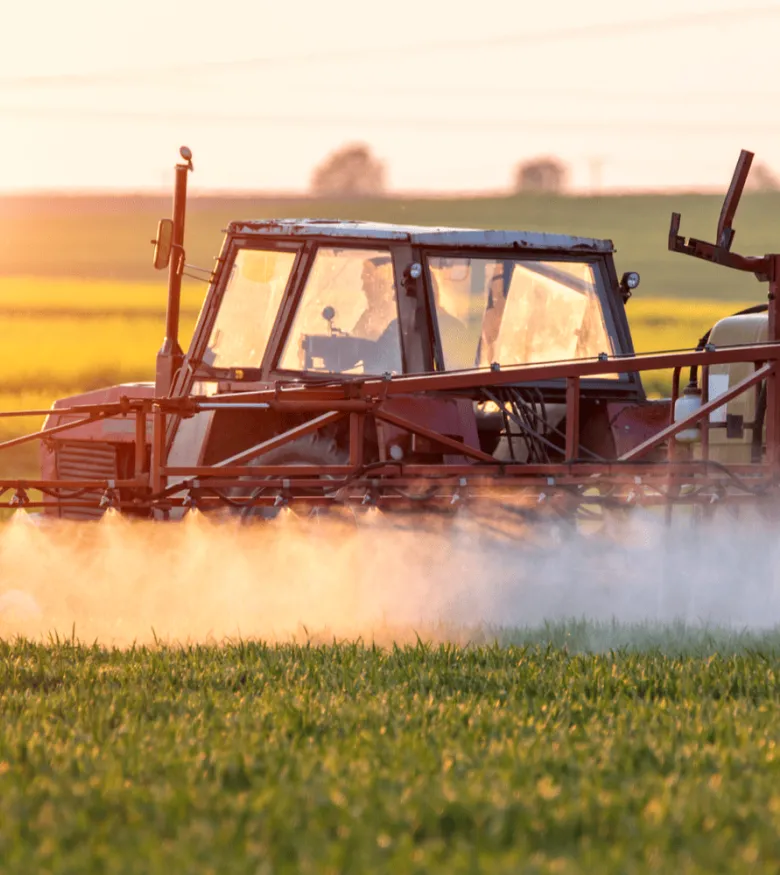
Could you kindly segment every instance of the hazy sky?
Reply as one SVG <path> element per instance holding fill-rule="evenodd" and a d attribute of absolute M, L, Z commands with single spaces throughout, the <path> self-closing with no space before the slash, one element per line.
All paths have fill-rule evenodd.
<path fill-rule="evenodd" d="M 780 174 L 780 63 L 780 2 L 740 3 L 736 0 L 654 0 L 653 4 L 616 0 L 486 0 L 455 3 L 450 0 L 299 0 L 289 3 L 236 0 L 222 4 L 137 0 L 122 4 L 104 0 L 44 0 L 3 9 L 3 45 L 0 60 L 0 189 L 158 189 L 169 184 L 178 146 L 187 142 L 196 156 L 193 189 L 305 190 L 314 166 L 331 150 L 348 141 L 367 141 L 387 164 L 389 185 L 398 190 L 473 190 L 506 188 L 517 160 L 550 152 L 570 162 L 575 189 L 695 185 L 723 188 L 741 147 L 749 148 Z"/>

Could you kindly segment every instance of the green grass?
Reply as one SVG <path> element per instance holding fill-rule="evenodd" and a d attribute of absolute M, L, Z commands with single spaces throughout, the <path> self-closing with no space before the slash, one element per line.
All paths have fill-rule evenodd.
<path fill-rule="evenodd" d="M 250 644 L 117 651 L 60 642 L 46 646 L 22 641 L 0 645 L 0 856 L 3 872 L 202 872 L 347 873 L 351 872 L 774 873 L 780 853 L 780 757 L 780 680 L 777 651 L 695 656 L 657 652 L 576 654 L 551 646 L 461 648 L 450 645 L 380 649 L 354 644 L 323 646 Z"/>

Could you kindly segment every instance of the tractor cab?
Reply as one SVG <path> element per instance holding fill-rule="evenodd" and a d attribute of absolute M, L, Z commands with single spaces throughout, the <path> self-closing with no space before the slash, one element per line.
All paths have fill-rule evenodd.
<path fill-rule="evenodd" d="M 611 241 L 538 233 L 441 228 L 307 219 L 232 223 L 228 228 L 221 256 L 190 346 L 173 385 L 172 396 L 217 395 L 299 386 L 346 384 L 378 377 L 390 380 L 416 374 L 451 374 L 468 370 L 496 371 L 514 366 L 622 355 L 633 353 L 624 307 L 626 291 L 616 279 Z M 425 427 L 436 425 L 457 439 L 494 453 L 514 426 L 506 422 L 506 410 L 524 409 L 525 398 L 547 428 L 559 427 L 565 407 L 566 380 L 538 378 L 495 393 L 479 389 L 444 398 L 431 395 L 415 403 L 414 417 Z M 172 422 L 168 432 L 174 464 L 217 464 L 307 419 L 305 414 L 222 408 Z M 606 420 L 620 408 L 646 399 L 637 374 L 624 373 L 589 377 L 581 381 L 582 404 L 592 422 L 600 423 L 598 445 L 610 430 Z M 372 435 L 370 456 L 386 458 L 394 436 Z M 403 451 L 421 460 L 442 456 L 422 451 L 423 441 L 419 438 Z M 512 458 L 525 459 L 527 452 L 511 451 Z"/>
<path fill-rule="evenodd" d="M 183 369 L 192 378 L 231 383 L 269 383 L 279 379 L 310 380 L 438 372 L 590 358 L 633 352 L 624 309 L 624 293 L 614 272 L 612 242 L 548 234 L 433 228 L 319 220 L 287 220 L 232 223 L 228 232 L 220 263 Z M 599 391 L 641 397 L 641 387 L 633 374 L 598 378 Z M 180 384 L 176 394 L 187 392 L 192 386 Z"/>

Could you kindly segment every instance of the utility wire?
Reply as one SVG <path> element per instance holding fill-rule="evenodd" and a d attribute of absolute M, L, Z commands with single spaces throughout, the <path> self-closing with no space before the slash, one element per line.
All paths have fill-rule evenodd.
<path fill-rule="evenodd" d="M 451 119 L 430 117 L 391 117 L 339 116 L 333 115 L 312 117 L 300 115 L 195 112 L 181 111 L 104 111 L 52 106 L 0 106 L 0 117 L 59 118 L 68 121 L 80 120 L 113 123 L 120 121 L 161 124 L 186 122 L 207 124 L 211 127 L 222 124 L 249 125 L 259 124 L 300 128 L 354 127 L 475 132 L 494 131 L 558 130 L 594 131 L 619 129 L 627 134 L 661 130 L 694 133 L 734 132 L 734 120 L 669 121 L 649 118 L 634 119 L 628 118 L 602 120 L 594 119 L 470 118 Z M 739 122 L 741 129 L 753 133 L 780 133 L 780 122 L 756 120 Z"/>
<path fill-rule="evenodd" d="M 128 68 L 86 73 L 0 77 L 0 88 L 89 86 L 137 81 L 141 79 L 152 79 L 159 82 L 160 77 L 177 76 L 270 67 L 294 63 L 350 63 L 356 59 L 390 57 L 395 60 L 413 55 L 477 48 L 525 45 L 537 45 L 588 38 L 609 38 L 639 31 L 643 34 L 679 28 L 716 25 L 728 22 L 738 24 L 761 18 L 780 16 L 780 4 L 770 6 L 742 7 L 665 17 L 593 24 L 539 31 L 527 31 L 495 37 L 418 43 L 405 46 L 354 50 L 335 50 L 283 56 L 264 56 L 245 59 L 191 63 L 153 68 Z"/>
<path fill-rule="evenodd" d="M 755 103 L 780 100 L 780 89 L 758 91 L 747 86 L 742 90 L 725 90 L 721 89 L 673 91 L 610 91 L 597 84 L 590 87 L 556 88 L 503 86 L 486 83 L 482 85 L 449 83 L 441 86 L 422 84 L 399 86 L 392 82 L 368 82 L 362 78 L 357 81 L 353 80 L 341 82 L 327 81 L 327 96 L 347 96 L 370 97 L 376 100 L 393 97 L 428 98 L 441 100 L 532 99 L 548 100 L 563 99 L 589 100 L 599 103 L 628 103 L 636 105 L 648 102 L 689 106 L 693 104 L 709 103 L 721 106 L 730 102 Z M 280 81 L 273 86 L 275 95 L 283 99 L 288 95 L 306 94 L 320 96 L 320 92 L 313 92 L 311 82 Z M 213 100 L 213 94 L 229 93 L 232 86 L 220 84 L 219 91 L 210 92 L 206 86 L 190 84 L 199 98 Z"/>

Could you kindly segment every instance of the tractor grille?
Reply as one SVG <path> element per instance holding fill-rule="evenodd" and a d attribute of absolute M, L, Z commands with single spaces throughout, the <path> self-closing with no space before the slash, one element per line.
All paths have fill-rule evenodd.
<path fill-rule="evenodd" d="M 57 445 L 56 458 L 57 474 L 59 479 L 72 480 L 101 480 L 118 479 L 116 447 L 109 444 L 93 442 L 64 442 Z M 75 519 L 96 519 L 102 516 L 103 509 L 96 507 L 65 508 L 60 510 L 60 517 Z M 88 500 L 95 499 L 96 504 L 101 498 L 102 490 L 88 492 L 79 497 Z"/>

